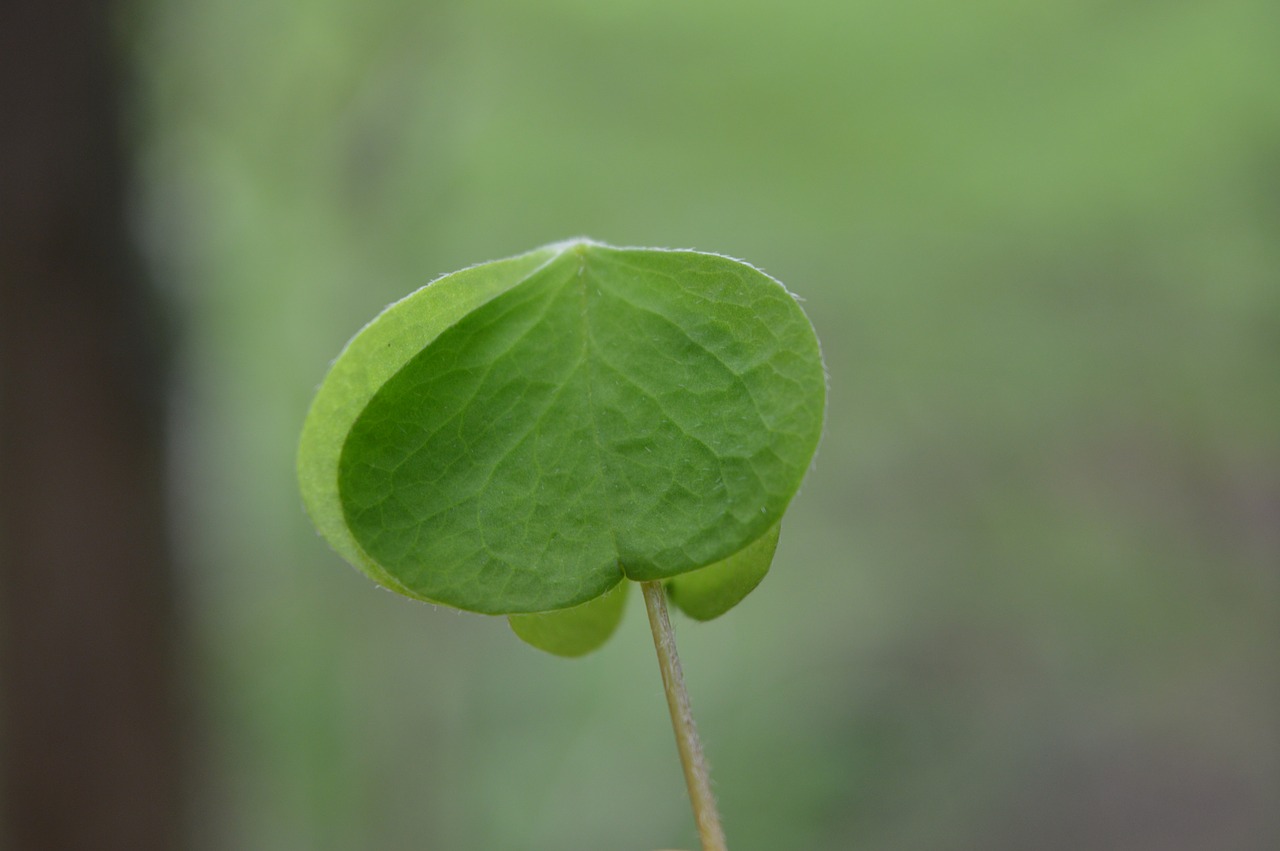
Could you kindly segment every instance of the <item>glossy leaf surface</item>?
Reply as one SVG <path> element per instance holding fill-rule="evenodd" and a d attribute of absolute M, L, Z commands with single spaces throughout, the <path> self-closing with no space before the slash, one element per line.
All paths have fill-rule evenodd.
<path fill-rule="evenodd" d="M 351 341 L 319 391 L 304 430 L 299 463 L 304 498 L 319 529 L 338 551 L 380 583 L 411 596 L 487 613 L 523 613 L 565 609 L 598 597 L 623 579 L 666 579 L 724 560 L 775 526 L 806 471 L 821 429 L 825 383 L 816 337 L 794 298 L 776 281 L 740 261 L 698 252 L 615 248 L 576 240 L 444 277 L 392 306 Z"/>

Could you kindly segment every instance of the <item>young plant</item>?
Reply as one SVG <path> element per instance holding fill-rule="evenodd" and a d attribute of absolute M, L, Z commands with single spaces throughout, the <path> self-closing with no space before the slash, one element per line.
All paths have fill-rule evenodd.
<path fill-rule="evenodd" d="M 722 256 L 691 251 L 616 248 L 577 239 L 444 276 L 387 308 L 348 343 L 316 394 L 304 426 L 298 460 L 301 493 L 316 527 L 338 553 L 377 582 L 408 597 L 481 613 L 507 615 L 514 633 L 535 647 L 564 656 L 579 656 L 601 645 L 616 630 L 631 583 L 641 584 L 699 834 L 705 851 L 723 851 L 724 841 L 684 687 L 665 598 L 695 619 L 710 620 L 734 607 L 763 579 L 777 546 L 781 517 L 803 478 L 820 438 L 826 379 L 814 330 L 784 286 L 751 266 Z"/>

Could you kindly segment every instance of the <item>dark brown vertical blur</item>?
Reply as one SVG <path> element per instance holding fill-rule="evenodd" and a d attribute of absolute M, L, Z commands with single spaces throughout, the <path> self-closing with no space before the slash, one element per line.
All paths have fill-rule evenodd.
<path fill-rule="evenodd" d="M 110 24 L 111 4 L 94 0 L 5 0 L 0 3 L 0 734 L 0 847 L 33 851 L 176 849 L 180 844 L 180 783 L 173 604 L 163 491 L 159 336 L 127 237 L 117 71 Z"/>

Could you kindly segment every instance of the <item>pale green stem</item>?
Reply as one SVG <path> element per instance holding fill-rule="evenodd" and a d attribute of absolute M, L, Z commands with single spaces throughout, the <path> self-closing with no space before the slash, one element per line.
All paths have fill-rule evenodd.
<path fill-rule="evenodd" d="M 718 811 L 710 785 L 709 771 L 693 719 L 665 599 L 665 589 L 660 581 L 649 581 L 641 584 L 676 740 L 703 851 L 727 851 Z"/>

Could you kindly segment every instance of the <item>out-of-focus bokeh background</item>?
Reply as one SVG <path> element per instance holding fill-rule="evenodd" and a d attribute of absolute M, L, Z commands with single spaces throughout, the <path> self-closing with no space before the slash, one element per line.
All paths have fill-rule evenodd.
<path fill-rule="evenodd" d="M 668 2 L 664 0 L 365 0 L 153 0 L 118 8 L 112 27 L 126 79 L 123 116 L 133 177 L 129 215 L 172 338 L 167 448 L 186 785 L 180 835 L 191 850 L 635 851 L 696 845 L 643 612 L 634 608 L 610 645 L 579 662 L 554 659 L 519 643 L 502 621 L 415 604 L 377 589 L 327 550 L 303 515 L 293 476 L 295 442 L 312 391 L 345 341 L 384 305 L 445 272 L 579 234 L 617 244 L 702 248 L 751 260 L 799 293 L 823 343 L 830 379 L 828 422 L 816 464 L 791 510 L 773 571 L 754 595 L 720 622 L 676 626 L 733 851 L 1055 851 L 1263 851 L 1280 847 L 1280 10 L 1272 0 L 1193 2 Z"/>

